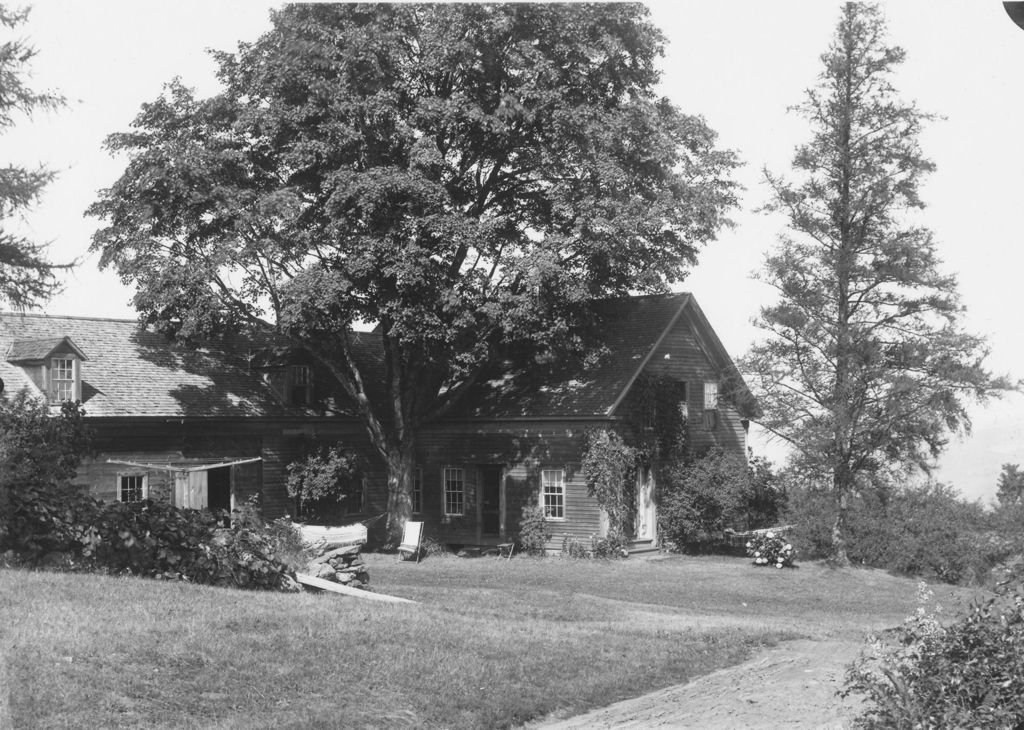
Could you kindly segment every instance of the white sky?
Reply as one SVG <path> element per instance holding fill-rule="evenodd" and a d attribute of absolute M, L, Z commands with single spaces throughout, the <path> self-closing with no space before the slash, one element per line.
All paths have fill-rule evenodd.
<path fill-rule="evenodd" d="M 205 95 L 215 92 L 214 65 L 203 49 L 229 50 L 269 28 L 268 3 L 250 0 L 152 2 L 37 0 L 28 24 L 19 31 L 40 50 L 33 67 L 35 88 L 57 89 L 71 100 L 70 108 L 24 122 L 0 139 L 0 160 L 52 166 L 61 174 L 24 222 L 30 234 L 50 243 L 53 260 L 82 262 L 66 279 L 66 290 L 44 309 L 55 314 L 132 318 L 131 293 L 112 272 L 99 272 L 87 248 L 97 222 L 82 216 L 98 190 L 114 181 L 124 167 L 101 149 L 105 135 L 126 129 L 141 104 L 158 96 L 162 84 L 176 75 Z M 1008 19 L 1000 2 L 932 1 L 886 3 L 891 39 L 909 54 L 896 83 L 904 98 L 946 118 L 929 126 L 921 142 L 939 168 L 924 187 L 925 221 L 934 230 L 948 270 L 958 274 L 970 329 L 990 337 L 992 370 L 1024 377 L 1024 340 L 1011 293 L 1023 286 L 1019 265 L 1024 261 L 1016 215 L 1024 174 L 1024 149 L 1017 142 L 1024 109 L 1024 32 Z M 688 113 L 702 114 L 720 135 L 721 145 L 736 150 L 746 165 L 737 176 L 747 189 L 735 225 L 707 250 L 684 288 L 694 293 L 731 354 L 739 357 L 759 335 L 749 322 L 768 293 L 749 278 L 783 227 L 782 220 L 753 212 L 766 200 L 760 169 L 786 172 L 794 146 L 808 138 L 805 123 L 786 111 L 813 82 L 838 17 L 838 2 L 735 1 L 731 2 L 652 2 L 652 18 L 668 37 L 662 91 Z M 1024 463 L 1024 396 L 1015 395 L 975 411 L 973 437 L 953 445 L 942 459 L 939 476 L 971 497 L 991 498 L 1002 462 Z M 755 438 L 754 450 L 777 456 L 779 448 Z"/>

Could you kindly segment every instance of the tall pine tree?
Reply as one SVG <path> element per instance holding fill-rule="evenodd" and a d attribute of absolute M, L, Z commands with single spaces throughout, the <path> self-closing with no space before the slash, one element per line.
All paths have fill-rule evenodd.
<path fill-rule="evenodd" d="M 41 166 L 35 169 L 9 164 L 0 168 L 0 299 L 18 308 L 30 306 L 46 299 L 58 289 L 55 273 L 61 267 L 50 263 L 45 254 L 44 246 L 19 233 L 11 223 L 11 219 L 37 201 L 43 189 L 54 177 L 53 171 Z M 22 38 L 11 37 L 0 44 L 0 133 L 10 128 L 22 118 L 36 112 L 54 110 L 64 105 L 64 98 L 55 93 L 34 91 L 27 82 L 30 64 L 37 51 Z M 28 10 L 13 11 L 0 4 L 0 25 L 12 36 L 27 18 Z"/>
<path fill-rule="evenodd" d="M 887 44 L 885 22 L 877 6 L 849 2 L 843 8 L 833 41 L 821 58 L 823 70 L 796 110 L 810 123 L 811 140 L 796 149 L 791 178 L 765 173 L 773 194 L 769 208 L 786 214 L 790 228 L 766 259 L 762 278 L 778 292 L 777 302 L 762 308 L 757 322 L 769 335 L 748 354 L 744 364 L 766 414 L 762 425 L 794 446 L 796 457 L 834 494 L 833 559 L 840 565 L 848 562 L 844 542 L 847 501 L 882 471 L 930 469 L 952 431 L 970 428 L 967 402 L 988 397 L 1010 386 L 1004 379 L 995 379 L 982 365 L 988 350 L 982 338 L 964 332 L 956 278 L 941 271 L 932 232 L 916 222 L 921 181 L 935 166 L 922 154 L 918 135 L 932 117 L 900 99 L 891 81 L 894 70 L 904 59 L 904 50 Z"/>

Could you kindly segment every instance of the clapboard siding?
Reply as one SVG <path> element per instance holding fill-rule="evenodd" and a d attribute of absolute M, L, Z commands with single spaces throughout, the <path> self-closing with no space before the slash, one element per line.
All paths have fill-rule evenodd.
<path fill-rule="evenodd" d="M 89 425 L 94 434 L 94 453 L 84 460 L 75 479 L 76 483 L 88 486 L 91 494 L 100 499 L 115 500 L 119 476 L 130 474 L 146 474 L 149 487 L 149 497 L 155 499 L 170 499 L 173 492 L 173 476 L 171 472 L 109 463 L 109 459 L 146 464 L 173 464 L 181 466 L 260 457 L 260 462 L 238 465 L 232 468 L 232 487 L 237 507 L 258 494 L 265 518 L 272 519 L 294 512 L 293 504 L 286 491 L 287 465 L 301 456 L 304 448 L 303 436 L 315 435 L 326 444 L 340 442 L 372 460 L 372 451 L 362 428 L 357 423 L 273 421 L 260 419 L 218 420 L 197 420 L 183 419 L 121 422 L 110 419 L 90 419 Z"/>
<path fill-rule="evenodd" d="M 746 454 L 746 429 L 742 418 L 736 408 L 728 402 L 725 390 L 721 385 L 725 375 L 714 362 L 707 349 L 700 340 L 691 321 L 684 316 L 679 318 L 650 358 L 645 371 L 653 375 L 668 377 L 686 384 L 686 394 L 688 417 L 688 436 L 691 450 L 698 454 L 714 446 Z M 717 425 L 711 429 L 705 428 L 703 423 L 704 401 L 704 385 L 707 381 L 720 384 L 720 392 Z"/>
<path fill-rule="evenodd" d="M 441 542 L 464 544 L 488 543 L 512 538 L 517 534 L 524 507 L 540 504 L 541 472 L 546 469 L 559 469 L 565 472 L 565 520 L 548 521 L 554 535 L 549 547 L 559 548 L 564 537 L 587 537 L 598 532 L 601 526 L 600 513 L 596 500 L 589 496 L 579 471 L 579 465 L 588 429 L 608 424 L 606 419 L 559 421 L 466 421 L 435 424 L 420 435 L 417 452 L 417 466 L 422 472 L 423 512 L 416 516 L 426 523 L 426 535 Z M 503 470 L 505 494 L 504 535 L 490 540 L 481 534 L 477 508 L 479 497 L 479 469 L 488 466 L 500 466 Z M 446 467 L 463 469 L 465 485 L 465 509 L 462 517 L 444 516 L 444 471 Z"/>

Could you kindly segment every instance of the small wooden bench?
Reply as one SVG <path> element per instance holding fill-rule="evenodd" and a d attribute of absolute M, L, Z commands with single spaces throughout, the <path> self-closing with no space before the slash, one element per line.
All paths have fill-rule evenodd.
<path fill-rule="evenodd" d="M 514 551 L 515 543 L 513 542 L 509 542 L 507 543 L 501 543 L 497 545 L 498 553 L 499 557 L 503 556 L 510 560 Z"/>

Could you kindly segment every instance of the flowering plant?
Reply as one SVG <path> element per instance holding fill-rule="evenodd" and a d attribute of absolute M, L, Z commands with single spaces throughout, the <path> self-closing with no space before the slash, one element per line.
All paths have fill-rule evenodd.
<path fill-rule="evenodd" d="M 770 531 L 756 536 L 746 543 L 747 556 L 753 559 L 754 566 L 767 566 L 779 568 L 786 567 L 792 567 L 796 556 L 796 549 L 781 536 Z"/>

